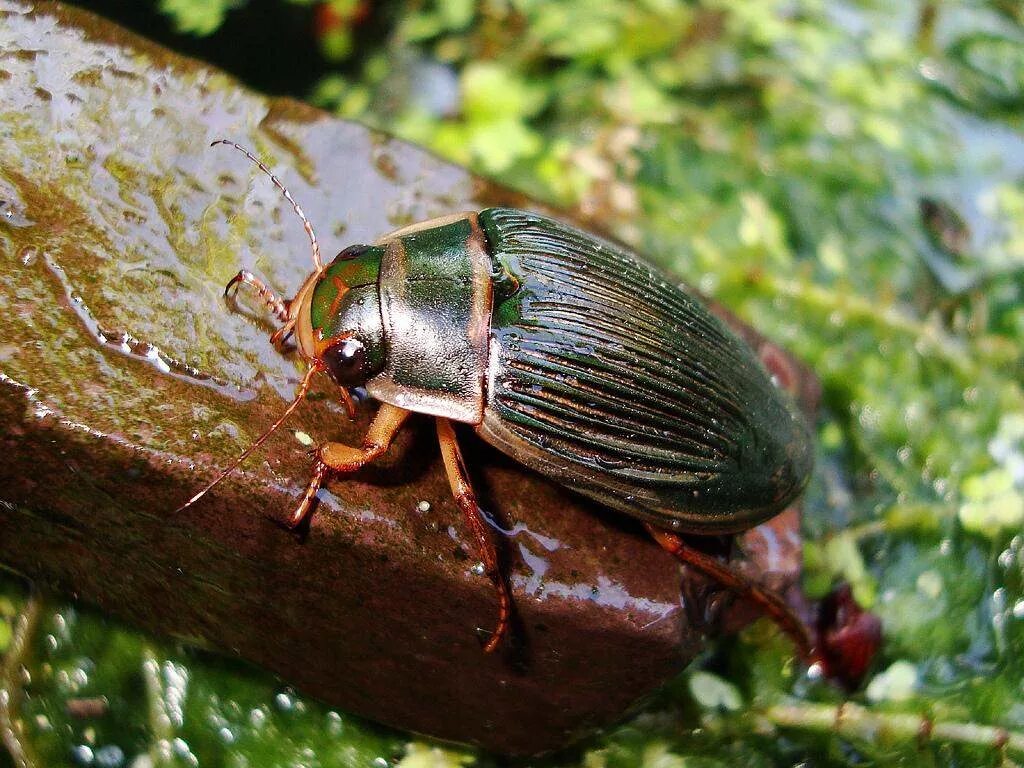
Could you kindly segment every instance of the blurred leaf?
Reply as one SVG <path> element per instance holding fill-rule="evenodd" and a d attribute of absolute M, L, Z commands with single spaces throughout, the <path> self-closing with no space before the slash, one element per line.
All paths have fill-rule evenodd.
<path fill-rule="evenodd" d="M 247 0 L 160 0 L 159 9 L 171 18 L 178 32 L 200 36 L 210 35 L 220 28 L 228 11 L 242 6 Z"/>
<path fill-rule="evenodd" d="M 918 678 L 916 667 L 910 662 L 901 660 L 894 663 L 885 670 L 874 677 L 869 683 L 865 692 L 867 699 L 872 702 L 898 702 L 905 701 L 913 697 L 917 686 Z"/>
<path fill-rule="evenodd" d="M 463 95 L 463 111 L 469 121 L 485 124 L 491 121 L 526 118 L 536 113 L 543 105 L 547 97 L 544 89 L 536 84 L 531 84 L 514 72 L 493 61 L 468 64 L 463 72 L 461 80 Z"/>

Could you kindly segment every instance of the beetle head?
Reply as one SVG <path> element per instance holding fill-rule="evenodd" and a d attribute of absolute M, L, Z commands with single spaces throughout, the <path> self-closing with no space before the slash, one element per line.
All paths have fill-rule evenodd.
<path fill-rule="evenodd" d="M 384 367 L 384 334 L 377 283 L 382 252 L 382 247 L 357 245 L 343 250 L 322 273 L 312 275 L 302 289 L 296 325 L 296 334 L 301 354 L 328 374 L 336 384 L 347 389 L 360 386 Z"/>

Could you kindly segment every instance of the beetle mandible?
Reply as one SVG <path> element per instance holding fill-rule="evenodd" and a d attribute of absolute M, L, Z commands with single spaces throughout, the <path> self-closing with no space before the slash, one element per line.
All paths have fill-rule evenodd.
<path fill-rule="evenodd" d="M 544 216 L 504 207 L 457 214 L 404 227 L 369 244 L 347 247 L 325 266 L 312 225 L 282 183 L 250 152 L 232 141 L 216 140 L 241 151 L 273 180 L 301 219 L 311 244 L 314 269 L 291 300 L 283 300 L 250 272 L 240 271 L 224 291 L 244 283 L 253 288 L 282 324 L 270 339 L 276 346 L 293 334 L 308 369 L 286 412 L 224 471 L 180 508 L 192 505 L 247 458 L 297 408 L 317 372 L 326 373 L 339 387 L 350 413 L 355 409 L 349 390 L 361 386 L 381 404 L 359 448 L 329 441 L 317 447 L 311 481 L 288 522 L 294 528 L 308 516 L 327 474 L 352 472 L 383 455 L 411 412 L 433 415 L 446 474 L 498 596 L 499 617 L 484 650 L 492 651 L 509 629 L 512 598 L 466 470 L 452 423 L 468 424 L 480 437 L 525 466 L 603 504 L 640 519 L 662 547 L 730 589 L 760 604 L 791 638 L 806 661 L 820 661 L 814 639 L 780 597 L 757 587 L 721 562 L 685 544 L 677 534 L 728 534 L 751 528 L 782 510 L 803 488 L 814 460 L 808 426 L 744 342 L 731 333 L 696 297 L 615 244 Z"/>

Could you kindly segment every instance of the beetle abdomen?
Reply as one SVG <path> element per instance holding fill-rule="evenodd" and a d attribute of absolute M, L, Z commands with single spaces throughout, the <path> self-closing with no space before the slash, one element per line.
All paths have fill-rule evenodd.
<path fill-rule="evenodd" d="M 732 335 L 699 301 L 617 246 L 542 216 L 509 209 L 491 209 L 479 214 L 496 265 L 511 274 L 520 287 L 508 297 L 495 296 L 487 403 L 480 436 L 520 462 L 606 504 L 663 526 L 704 533 L 741 530 L 776 513 L 801 490 L 812 462 L 807 429 L 747 346 Z"/>

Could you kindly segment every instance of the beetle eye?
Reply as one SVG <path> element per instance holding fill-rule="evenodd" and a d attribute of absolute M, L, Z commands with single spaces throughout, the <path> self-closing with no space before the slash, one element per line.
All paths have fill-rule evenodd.
<path fill-rule="evenodd" d="M 369 246 L 361 244 L 357 244 L 348 247 L 341 251 L 335 258 L 336 261 L 346 261 L 355 259 L 367 252 L 371 248 Z"/>
<path fill-rule="evenodd" d="M 324 364 L 331 378 L 340 386 L 351 388 L 362 385 L 365 381 L 366 373 L 365 369 L 366 357 L 365 347 L 362 342 L 353 337 L 349 337 L 327 348 L 321 356 L 321 360 Z"/>

